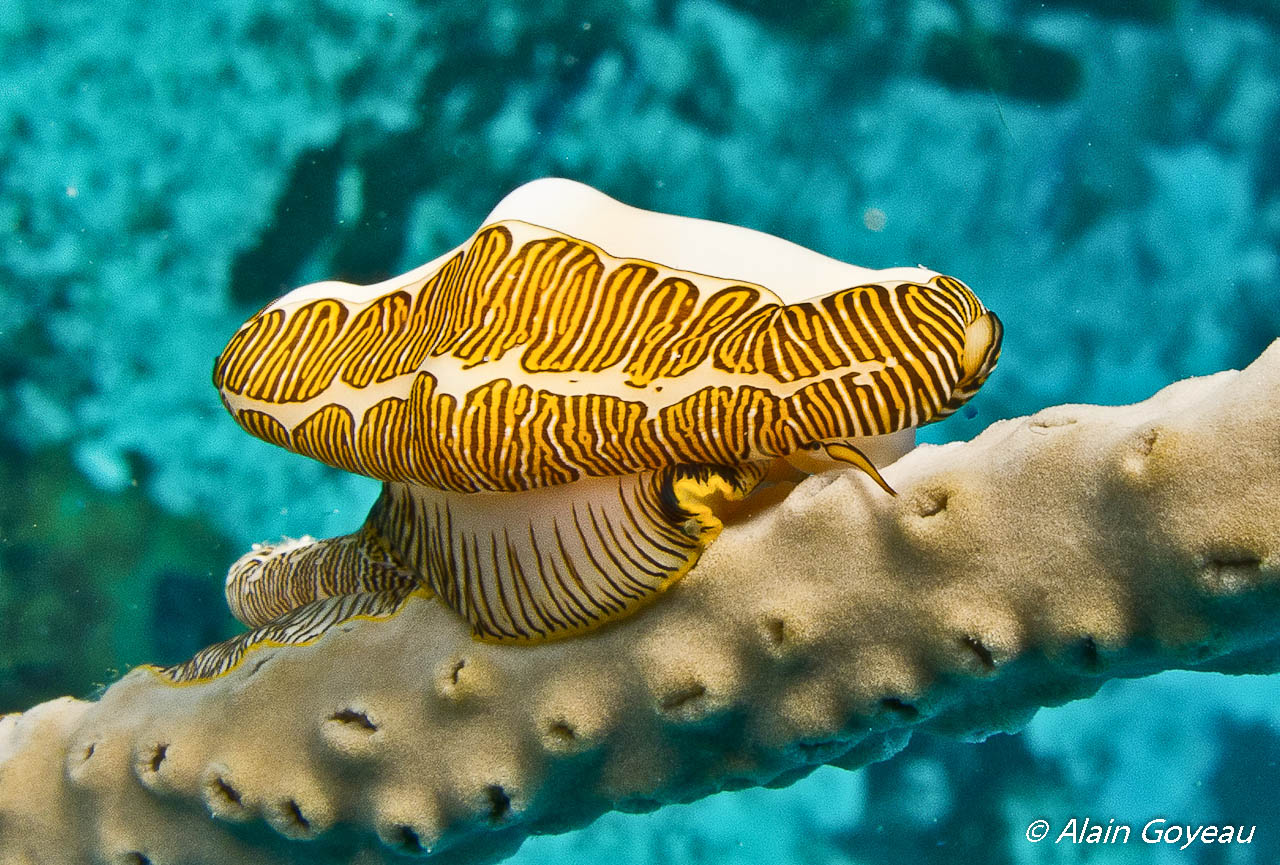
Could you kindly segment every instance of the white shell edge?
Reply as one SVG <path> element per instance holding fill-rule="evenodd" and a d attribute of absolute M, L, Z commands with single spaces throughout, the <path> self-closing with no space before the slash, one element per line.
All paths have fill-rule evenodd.
<path fill-rule="evenodd" d="M 918 266 L 875 270 L 842 262 L 778 237 L 749 228 L 714 221 L 651 211 L 627 205 L 578 181 L 556 177 L 536 179 L 517 187 L 498 203 L 481 225 L 513 220 L 547 228 L 595 244 L 613 257 L 642 259 L 679 270 L 762 286 L 786 303 L 796 303 L 864 283 L 925 282 L 937 272 Z M 425 278 L 458 250 L 459 246 L 404 274 L 374 285 L 358 286 L 327 280 L 297 288 L 274 302 L 271 307 L 291 306 L 327 296 L 359 303 Z"/>
<path fill-rule="evenodd" d="M 485 224 L 508 220 L 518 220 L 539 225 L 597 245 L 614 257 L 645 259 L 675 269 L 764 286 L 790 304 L 863 283 L 887 281 L 925 281 L 936 273 L 921 267 L 901 267 L 878 271 L 842 262 L 773 235 L 745 227 L 708 220 L 646 210 L 627 205 L 587 185 L 564 178 L 543 178 L 526 183 L 509 193 L 486 218 Z"/>

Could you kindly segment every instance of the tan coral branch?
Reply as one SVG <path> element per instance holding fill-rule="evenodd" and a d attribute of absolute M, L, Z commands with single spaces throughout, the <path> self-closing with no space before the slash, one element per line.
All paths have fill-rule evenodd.
<path fill-rule="evenodd" d="M 473 643 L 462 621 L 433 600 L 416 600 L 390 621 L 351 623 L 308 646 L 259 650 L 235 671 L 210 683 L 173 688 L 146 669 L 132 671 L 92 704 L 64 698 L 0 720 L 0 864 L 104 862 L 138 865 L 384 861 L 432 850 L 439 861 L 485 861 L 506 856 L 528 833 L 564 831 L 611 809 L 646 809 L 727 788 L 788 783 L 823 762 L 852 767 L 892 755 L 917 728 L 969 738 L 1019 727 L 1039 707 L 1091 694 L 1104 680 L 1175 668 L 1263 671 L 1280 668 L 1280 353 L 1279 342 L 1247 370 L 1176 383 L 1140 405 L 1114 408 L 1064 406 L 995 425 L 970 443 L 915 450 L 884 473 L 901 495 L 891 499 L 852 471 L 813 477 L 775 508 L 724 531 L 694 571 L 666 597 L 634 618 L 578 639 L 531 647 Z"/>

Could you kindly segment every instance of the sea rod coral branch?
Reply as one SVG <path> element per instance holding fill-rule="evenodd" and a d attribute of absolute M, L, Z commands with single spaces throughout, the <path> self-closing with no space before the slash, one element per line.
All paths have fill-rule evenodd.
<path fill-rule="evenodd" d="M 890 499 L 853 471 L 814 476 L 778 504 L 732 525 L 665 602 L 584 637 L 532 647 L 475 643 L 458 617 L 431 599 L 414 599 L 390 620 L 349 622 L 308 646 L 257 649 L 235 671 L 207 683 L 174 688 L 149 669 L 133 670 L 94 702 L 59 699 L 0 720 L 0 864 L 389 862 L 424 855 L 441 862 L 494 861 L 531 833 L 564 831 L 611 809 L 640 810 L 742 786 L 789 783 L 823 762 L 852 767 L 891 756 L 916 729 L 968 738 L 1020 727 L 1037 708 L 1089 695 L 1107 678 L 1138 676 L 1169 668 L 1270 671 L 1280 668 L 1280 352 L 1279 341 L 1248 369 L 1175 383 L 1140 405 L 1120 407 L 1062 406 L 993 426 L 970 443 L 917 449 L 884 472 L 900 495 Z"/>

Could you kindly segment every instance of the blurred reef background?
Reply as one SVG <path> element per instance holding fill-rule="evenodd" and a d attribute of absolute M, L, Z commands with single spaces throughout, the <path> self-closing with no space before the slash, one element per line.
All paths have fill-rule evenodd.
<path fill-rule="evenodd" d="M 406 270 L 461 242 L 507 190 L 538 175 L 572 176 L 636 206 L 750 225 L 867 267 L 921 263 L 966 279 L 1007 324 L 1002 364 L 969 410 L 924 434 L 928 442 L 970 437 L 993 421 L 1061 402 L 1132 402 L 1179 378 L 1245 365 L 1280 333 L 1280 9 L 1276 0 L 826 0 L 607 0 L 520 2 L 373 0 L 155 2 L 5 0 L 0 6 L 0 615 L 0 713 L 65 693 L 84 697 L 134 663 L 177 661 L 235 629 L 220 595 L 225 567 L 255 540 L 348 532 L 359 524 L 377 486 L 252 440 L 223 413 L 209 378 L 213 358 L 243 319 L 287 288 L 326 277 L 367 283 Z M 699 862 L 1274 863 L 1280 859 L 1280 681 L 1169 673 L 1106 687 L 1096 699 L 1040 713 L 1025 733 L 972 745 L 918 738 L 900 758 L 853 774 L 827 768 L 789 789 L 744 791 L 639 817 L 612 814 L 581 833 L 529 841 L 512 862 Z M 1022 832 L 1040 818 L 1259 824 L 1254 844 L 1232 849 L 1029 845 Z"/>

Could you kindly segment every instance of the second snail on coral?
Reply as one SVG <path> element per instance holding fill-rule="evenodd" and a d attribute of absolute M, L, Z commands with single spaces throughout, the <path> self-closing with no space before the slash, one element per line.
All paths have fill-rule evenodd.
<path fill-rule="evenodd" d="M 469 622 L 477 639 L 534 642 L 581 633 L 633 612 L 685 576 L 721 529 L 725 510 L 748 498 L 765 478 L 853 465 L 891 494 L 877 468 L 911 448 L 915 427 L 949 415 L 973 395 L 997 364 L 1001 323 L 961 281 L 920 267 L 866 270 L 746 228 L 635 209 L 569 179 L 542 179 L 511 191 L 465 243 L 405 275 L 368 287 L 329 281 L 297 289 L 267 306 L 240 328 L 216 362 L 213 378 L 230 413 L 250 433 L 301 454 L 384 481 L 383 491 L 360 531 L 346 537 L 257 547 L 231 568 L 226 595 L 236 617 L 258 629 L 251 637 L 206 651 L 181 672 L 185 677 L 214 675 L 234 666 L 254 641 L 301 642 L 351 615 L 384 613 L 412 592 L 431 592 Z"/>

